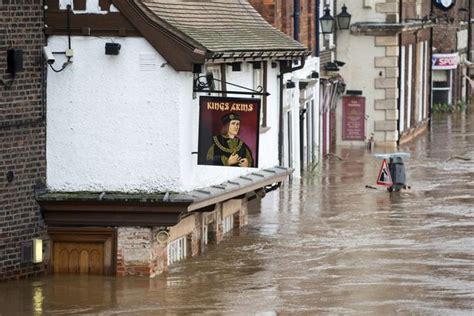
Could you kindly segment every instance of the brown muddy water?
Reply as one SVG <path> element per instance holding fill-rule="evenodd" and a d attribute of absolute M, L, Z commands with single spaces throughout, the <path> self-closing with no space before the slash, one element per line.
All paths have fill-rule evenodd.
<path fill-rule="evenodd" d="M 63 315 L 67 314 L 138 315 L 181 314 L 185 313 L 274 315 L 279 314 L 371 314 L 474 315 L 474 116 L 454 115 L 434 118 L 431 131 L 399 150 L 411 152 L 412 157 L 406 160 L 407 182 L 413 189 L 409 192 L 390 194 L 383 190 L 367 189 L 365 185 L 374 185 L 380 164 L 369 152 L 358 149 L 340 149 L 336 154 L 344 160 L 330 159 L 311 172 L 307 172 L 303 180 L 287 184 L 281 190 L 270 193 L 263 200 L 251 201 L 248 227 L 230 236 L 217 246 L 210 246 L 203 255 L 175 265 L 166 273 L 155 278 L 77 277 L 47 277 L 24 281 L 0 283 L 0 315 Z"/>

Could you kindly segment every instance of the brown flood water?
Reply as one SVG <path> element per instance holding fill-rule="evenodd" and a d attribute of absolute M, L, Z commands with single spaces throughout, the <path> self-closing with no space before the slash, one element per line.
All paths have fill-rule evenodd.
<path fill-rule="evenodd" d="M 345 160 L 329 159 L 313 172 L 308 172 L 302 181 L 287 184 L 283 189 L 270 193 L 262 201 L 252 201 L 249 212 L 249 226 L 216 246 L 210 246 L 204 254 L 175 265 L 166 273 L 155 278 L 73 277 L 47 277 L 25 281 L 0 283 L 0 315 L 39 315 L 90 314 L 148 315 L 193 313 L 274 315 L 279 314 L 363 314 L 384 315 L 397 314 L 474 315 L 474 116 L 455 115 L 434 118 L 431 131 L 399 150 L 411 152 L 412 157 L 406 160 L 407 182 L 412 188 L 411 192 L 389 194 L 385 191 L 365 188 L 365 184 L 374 185 L 380 164 L 370 153 L 359 149 L 341 149 L 336 154 Z M 460 156 L 471 160 L 458 159 L 451 156 Z"/>

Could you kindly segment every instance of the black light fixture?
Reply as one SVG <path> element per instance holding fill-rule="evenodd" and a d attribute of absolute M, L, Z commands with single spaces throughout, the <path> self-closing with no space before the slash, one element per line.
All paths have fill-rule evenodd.
<path fill-rule="evenodd" d="M 330 11 L 329 7 L 326 7 L 324 10 L 324 14 L 320 19 L 321 28 L 321 32 L 324 34 L 329 34 L 333 33 L 335 18 L 330 15 Z"/>
<path fill-rule="evenodd" d="M 345 65 L 345 62 L 337 60 L 334 60 L 334 63 L 339 67 L 341 67 Z"/>
<path fill-rule="evenodd" d="M 285 83 L 286 89 L 291 89 L 296 87 L 296 86 L 295 82 L 291 81 L 292 80 L 287 80 L 286 85 Z"/>
<path fill-rule="evenodd" d="M 338 65 L 334 62 L 327 62 L 324 66 L 324 70 L 329 71 L 339 71 L 339 69 Z"/>
<path fill-rule="evenodd" d="M 119 43 L 106 43 L 105 46 L 105 54 L 108 55 L 119 55 L 120 50 L 121 46 Z"/>
<path fill-rule="evenodd" d="M 320 78 L 319 77 L 319 73 L 316 71 L 312 71 L 310 77 L 314 79 Z"/>
<path fill-rule="evenodd" d="M 344 4 L 341 9 L 342 11 L 336 17 L 339 31 L 340 30 L 348 30 L 350 26 L 351 14 L 348 13 L 346 5 Z"/>

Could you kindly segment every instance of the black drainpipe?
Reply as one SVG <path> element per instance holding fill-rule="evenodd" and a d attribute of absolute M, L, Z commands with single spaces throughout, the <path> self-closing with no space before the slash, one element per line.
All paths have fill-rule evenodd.
<path fill-rule="evenodd" d="M 400 90 L 401 92 L 401 85 L 404 85 L 405 83 L 401 81 L 401 68 L 405 66 L 401 64 L 402 58 L 402 53 L 401 55 L 403 43 L 402 42 L 402 32 L 398 34 L 399 50 L 398 63 L 399 67 L 398 86 L 398 100 L 397 104 L 398 112 L 397 129 L 399 133 L 398 132 L 397 147 L 400 143 L 400 140 L 402 131 L 400 129 L 401 121 L 405 118 L 401 118 L 399 114 L 400 114 L 401 110 L 401 98 L 404 98 L 404 95 L 401 95 Z M 403 1 L 399 1 L 399 23 L 402 23 Z"/>
<path fill-rule="evenodd" d="M 278 75 L 280 88 L 279 95 L 279 124 L 278 141 L 279 145 L 278 150 L 278 154 L 279 164 L 283 166 L 283 114 L 284 116 L 283 109 L 283 94 L 284 84 L 283 80 L 284 74 L 292 72 L 303 68 L 305 64 L 305 58 L 304 55 L 301 59 L 300 65 L 292 68 L 292 61 L 280 61 L 279 65 L 280 67 L 280 74 Z M 299 89 L 299 87 L 295 87 L 294 89 Z"/>
<path fill-rule="evenodd" d="M 300 17 L 301 5 L 300 0 L 293 0 L 293 5 L 294 9 L 293 13 L 294 23 L 294 39 L 297 41 L 299 41 L 299 37 L 300 21 Z"/>
<path fill-rule="evenodd" d="M 472 27 L 471 22 L 472 16 L 472 1 L 469 1 L 468 10 L 469 10 L 468 17 L 469 21 L 468 22 L 468 45 L 467 60 L 472 61 L 471 51 L 472 47 Z M 469 80 L 466 79 L 466 104 L 469 104 L 471 100 L 470 95 L 471 89 Z M 470 78 L 471 73 L 470 69 L 468 67 L 466 75 Z"/>
<path fill-rule="evenodd" d="M 315 3 L 315 53 L 314 51 L 315 57 L 320 57 L 320 42 L 319 38 L 320 32 L 320 18 L 319 14 L 320 10 L 320 0 L 316 0 Z M 319 68 L 318 71 L 319 73 Z"/>

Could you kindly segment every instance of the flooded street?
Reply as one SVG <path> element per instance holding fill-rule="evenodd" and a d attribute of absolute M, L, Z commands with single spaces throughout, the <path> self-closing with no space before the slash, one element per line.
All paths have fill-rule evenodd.
<path fill-rule="evenodd" d="M 155 278 L 75 277 L 46 277 L 25 281 L 0 283 L 0 315 L 62 315 L 70 313 L 141 315 L 154 315 L 166 312 L 175 313 L 255 314 L 272 315 L 281 313 L 334 314 L 400 314 L 473 315 L 474 308 L 474 116 L 457 115 L 434 117 L 431 130 L 400 150 L 413 154 L 406 162 L 407 182 L 412 191 L 389 194 L 383 189 L 376 190 L 365 187 L 375 184 L 380 165 L 371 152 L 360 149 L 340 149 L 336 154 L 344 160 L 329 158 L 319 168 L 307 173 L 300 182 L 286 183 L 283 189 L 270 193 L 262 200 L 252 200 L 249 209 L 249 226 L 215 246 L 211 245 L 202 255 L 174 265 L 168 272 Z"/>

